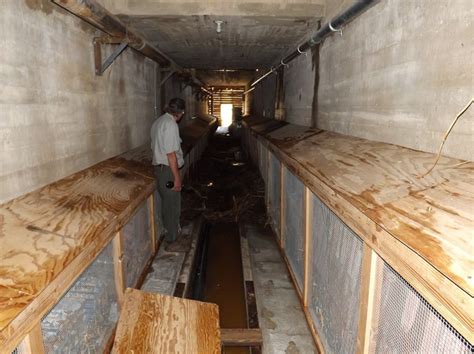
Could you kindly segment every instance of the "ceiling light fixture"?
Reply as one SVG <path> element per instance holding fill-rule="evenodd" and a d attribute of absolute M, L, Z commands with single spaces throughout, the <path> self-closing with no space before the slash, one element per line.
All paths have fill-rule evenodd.
<path fill-rule="evenodd" d="M 217 33 L 221 33 L 222 31 L 222 24 L 225 22 L 221 20 L 217 20 L 213 22 L 216 24 L 216 31 Z"/>

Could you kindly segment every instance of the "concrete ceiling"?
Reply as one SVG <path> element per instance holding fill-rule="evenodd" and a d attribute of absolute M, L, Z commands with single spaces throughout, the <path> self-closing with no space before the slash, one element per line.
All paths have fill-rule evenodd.
<path fill-rule="evenodd" d="M 226 86 L 231 87 L 242 86 L 246 87 L 251 81 L 258 77 L 260 73 L 253 70 L 197 70 L 196 75 L 209 86 Z"/>
<path fill-rule="evenodd" d="M 280 0 L 236 1 L 238 0 L 202 1 L 191 0 L 167 2 L 160 0 L 102 0 L 103 4 L 112 12 L 119 15 L 122 20 L 140 32 L 156 46 L 182 66 L 187 68 L 208 69 L 252 69 L 269 67 L 292 50 L 309 34 L 314 31 L 324 12 L 324 0 Z M 216 20 L 224 21 L 221 34 L 216 32 Z"/>

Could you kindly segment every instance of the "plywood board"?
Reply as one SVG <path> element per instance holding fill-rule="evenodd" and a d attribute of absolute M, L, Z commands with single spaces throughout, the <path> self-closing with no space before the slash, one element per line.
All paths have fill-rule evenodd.
<path fill-rule="evenodd" d="M 208 354 L 221 352 L 221 343 L 219 325 L 219 313 L 217 305 L 178 298 L 157 294 L 148 293 L 132 289 L 126 289 L 124 307 L 120 317 L 112 353 L 199 353 Z"/>
<path fill-rule="evenodd" d="M 433 172 L 424 178 L 419 177 L 432 165 L 435 155 L 393 145 L 366 140 L 324 131 L 310 133 L 310 128 L 289 125 L 260 137 L 289 169 L 303 180 L 305 184 L 369 245 L 375 250 L 433 305 L 450 323 L 468 339 L 472 340 L 474 319 L 472 314 L 474 290 L 472 272 L 474 261 L 472 257 L 474 224 L 474 182 L 473 177 L 474 163 L 443 157 Z"/>
<path fill-rule="evenodd" d="M 429 175 L 424 178 L 417 177 L 425 172 L 433 161 L 433 155 L 396 146 L 325 132 L 301 141 L 287 148 L 285 152 L 298 160 L 310 173 L 319 178 L 363 211 L 370 218 L 416 252 L 471 295 L 474 296 L 474 280 L 472 276 L 474 261 L 472 257 L 474 229 L 474 163 L 469 163 L 456 167 L 461 161 L 447 158 L 443 158 L 436 169 Z"/>
<path fill-rule="evenodd" d="M 29 330 L 32 324 L 19 317 L 15 323 L 10 323 L 41 294 L 46 299 L 48 292 L 44 290 L 52 283 L 63 270 L 73 272 L 66 282 L 61 281 L 59 286 L 47 290 L 55 294 L 48 299 L 47 303 L 59 298 L 75 278 L 93 259 L 112 237 L 115 231 L 128 219 L 139 203 L 151 193 L 154 187 L 154 181 L 134 172 L 124 160 L 111 159 L 0 206 L 0 347 L 11 341 L 24 330 Z M 42 301 L 28 310 L 28 321 L 39 319 L 47 310 Z M 68 268 L 82 252 L 86 252 L 73 268 Z"/>

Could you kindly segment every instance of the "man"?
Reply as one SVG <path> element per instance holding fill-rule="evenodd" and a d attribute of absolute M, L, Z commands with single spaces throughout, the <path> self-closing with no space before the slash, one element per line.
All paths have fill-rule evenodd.
<path fill-rule="evenodd" d="M 165 238 L 168 244 L 166 250 L 173 251 L 179 250 L 179 222 L 181 210 L 181 197 L 182 179 L 179 171 L 184 165 L 183 153 L 181 147 L 178 123 L 184 115 L 185 107 L 185 101 L 179 98 L 173 98 L 169 102 L 166 112 L 155 121 L 151 129 L 151 147 L 153 151 L 153 162 L 158 194 L 161 200 L 161 211 L 163 224 L 167 232 Z M 173 182 L 173 187 L 169 186 L 169 182 Z"/>

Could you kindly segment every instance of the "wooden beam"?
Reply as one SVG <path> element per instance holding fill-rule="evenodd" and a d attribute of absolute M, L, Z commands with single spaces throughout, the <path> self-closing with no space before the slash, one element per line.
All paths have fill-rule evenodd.
<path fill-rule="evenodd" d="M 311 284 L 311 271 L 310 260 L 312 252 L 312 240 L 311 242 L 312 234 L 312 222 L 313 224 L 312 215 L 312 202 L 311 193 L 309 189 L 305 186 L 304 201 L 304 223 L 305 227 L 304 236 L 304 278 L 303 301 L 304 307 L 308 307 L 308 301 L 309 291 Z"/>
<path fill-rule="evenodd" d="M 113 256 L 114 268 L 115 284 L 119 306 L 121 307 L 123 303 L 123 299 L 124 293 L 126 287 L 125 284 L 124 265 L 123 260 L 124 256 L 123 245 L 123 235 L 121 231 L 116 234 L 113 240 Z"/>
<path fill-rule="evenodd" d="M 279 242 L 282 249 L 284 249 L 285 245 L 284 234 L 285 224 L 286 226 L 285 217 L 285 205 L 286 205 L 284 196 L 285 194 L 285 174 L 284 170 L 285 168 L 282 162 L 280 165 L 280 238 Z"/>
<path fill-rule="evenodd" d="M 261 329 L 221 329 L 221 338 L 222 346 L 255 346 L 262 345 L 263 339 Z"/>
<path fill-rule="evenodd" d="M 155 211 L 154 198 L 154 193 L 153 193 L 149 196 L 148 201 L 148 207 L 149 221 L 150 225 L 149 226 L 150 230 L 152 255 L 156 255 L 157 249 L 157 232 L 155 224 L 155 216 L 154 209 Z"/>
<path fill-rule="evenodd" d="M 372 345 L 371 340 L 372 326 L 374 311 L 377 275 L 377 271 L 379 263 L 379 256 L 366 244 L 364 244 L 361 271 L 360 296 L 359 313 L 359 320 L 356 353 L 364 354 L 368 354 Z"/>
<path fill-rule="evenodd" d="M 270 195 L 269 191 L 271 190 L 270 177 L 272 173 L 271 168 L 270 160 L 271 156 L 270 153 L 270 149 L 266 148 L 267 156 L 267 169 L 266 167 L 267 174 L 266 179 L 265 198 L 265 202 L 267 209 L 267 211 L 270 207 Z"/>
<path fill-rule="evenodd" d="M 37 323 L 30 332 L 20 344 L 18 347 L 18 352 L 22 354 L 41 354 L 45 353 L 43 337 L 40 323 Z"/>

